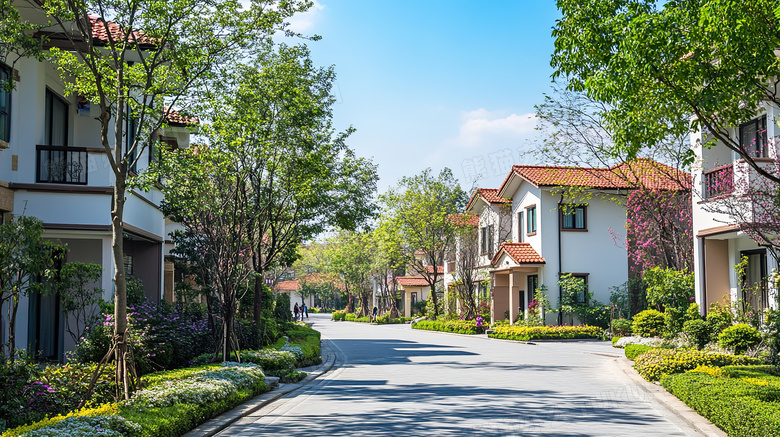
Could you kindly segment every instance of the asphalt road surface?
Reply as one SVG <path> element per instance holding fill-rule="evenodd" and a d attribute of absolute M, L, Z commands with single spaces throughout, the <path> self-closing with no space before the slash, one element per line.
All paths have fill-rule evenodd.
<path fill-rule="evenodd" d="M 335 353 L 337 358 L 335 368 L 308 385 L 241 419 L 221 432 L 219 436 L 345 436 L 350 435 L 373 436 L 700 436 L 633 383 L 617 365 L 615 355 L 621 353 L 607 342 L 584 341 L 526 344 L 469 336 L 413 330 L 407 325 L 371 325 L 348 322 L 331 322 L 328 315 L 313 315 L 314 328 L 322 331 L 324 353 Z"/>

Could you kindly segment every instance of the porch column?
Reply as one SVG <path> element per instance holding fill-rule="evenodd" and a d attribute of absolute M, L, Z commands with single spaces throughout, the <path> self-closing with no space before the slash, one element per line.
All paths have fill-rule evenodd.
<path fill-rule="evenodd" d="M 528 306 L 530 302 L 528 300 L 529 287 L 528 284 L 528 274 L 524 274 L 521 278 L 521 283 L 525 284 L 524 289 L 520 291 L 521 296 L 520 301 L 522 305 L 523 310 L 522 311 L 524 317 L 527 321 L 528 315 Z"/>
<path fill-rule="evenodd" d="M 404 296 L 404 317 L 411 317 L 411 293 L 407 292 L 407 290 L 403 289 L 405 290 L 401 290 Z"/>
<path fill-rule="evenodd" d="M 494 274 L 494 286 L 491 295 L 491 324 L 498 320 L 506 320 L 506 313 L 509 308 L 509 274 L 505 273 Z"/>
<path fill-rule="evenodd" d="M 514 321 L 518 318 L 520 299 L 519 291 L 520 285 L 520 274 L 517 272 L 511 272 L 508 276 L 509 281 L 508 294 L 509 314 L 510 324 L 514 324 Z"/>

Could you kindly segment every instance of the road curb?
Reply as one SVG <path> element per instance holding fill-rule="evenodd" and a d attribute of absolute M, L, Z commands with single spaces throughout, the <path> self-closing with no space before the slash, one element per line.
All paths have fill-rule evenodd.
<path fill-rule="evenodd" d="M 337 360 L 337 354 L 324 339 L 321 345 L 322 354 L 325 358 L 320 365 L 297 369 L 309 373 L 303 380 L 293 384 L 279 384 L 278 388 L 261 394 L 245 402 L 231 410 L 212 418 L 186 433 L 183 437 L 210 437 L 215 435 L 242 418 L 255 412 L 284 396 L 301 389 L 333 368 Z"/>
<path fill-rule="evenodd" d="M 633 367 L 632 362 L 624 356 L 613 361 L 618 368 L 637 386 L 654 398 L 655 401 L 671 414 L 675 416 L 679 419 L 704 436 L 715 437 L 728 437 L 727 434 L 704 417 L 700 415 L 659 384 L 652 383 L 647 381 L 638 374 Z"/>

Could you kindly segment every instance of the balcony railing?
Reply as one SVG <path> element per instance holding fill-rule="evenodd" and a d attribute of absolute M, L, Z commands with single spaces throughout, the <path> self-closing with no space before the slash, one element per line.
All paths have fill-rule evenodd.
<path fill-rule="evenodd" d="M 703 173 L 704 189 L 704 198 L 708 199 L 716 197 L 725 196 L 732 194 L 734 187 L 734 167 L 730 163 L 729 165 L 723 166 L 707 171 Z"/>
<path fill-rule="evenodd" d="M 40 183 L 56 183 L 86 185 L 88 173 L 88 158 L 87 149 L 82 147 L 71 147 L 38 145 L 36 148 L 37 154 L 36 180 Z"/>

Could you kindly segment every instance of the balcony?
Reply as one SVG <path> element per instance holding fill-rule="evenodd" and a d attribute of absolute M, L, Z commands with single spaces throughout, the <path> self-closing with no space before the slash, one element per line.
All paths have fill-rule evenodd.
<path fill-rule="evenodd" d="M 732 164 L 730 164 L 707 171 L 703 172 L 703 199 L 709 199 L 717 197 L 732 195 L 734 189 L 734 169 Z"/>
<path fill-rule="evenodd" d="M 36 170 L 36 181 L 39 183 L 52 183 L 82 185 L 87 185 L 88 167 L 88 156 L 87 149 L 83 147 L 71 147 L 38 145 L 36 148 L 37 153 Z"/>

